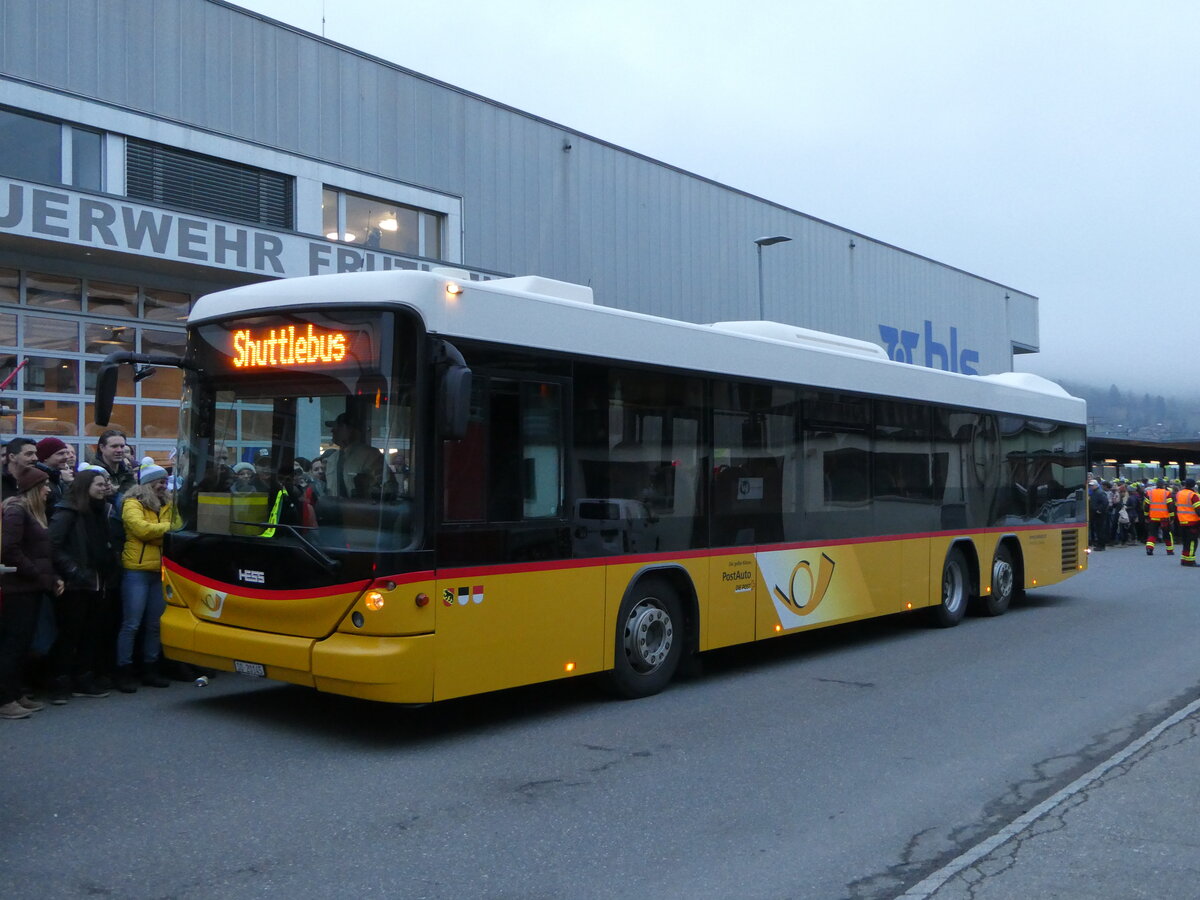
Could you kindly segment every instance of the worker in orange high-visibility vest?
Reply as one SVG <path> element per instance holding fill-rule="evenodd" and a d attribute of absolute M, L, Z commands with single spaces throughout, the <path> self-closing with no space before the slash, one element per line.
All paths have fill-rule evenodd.
<path fill-rule="evenodd" d="M 1165 487 L 1164 481 L 1160 477 L 1154 487 L 1147 491 L 1143 504 L 1148 534 L 1146 546 L 1146 554 L 1153 556 L 1160 531 L 1162 532 L 1166 548 L 1167 555 L 1174 555 L 1174 542 L 1172 534 L 1172 518 L 1174 502 L 1172 492 Z"/>
<path fill-rule="evenodd" d="M 1195 480 L 1191 478 L 1186 478 L 1181 489 L 1176 492 L 1174 499 L 1175 512 L 1181 533 L 1182 545 L 1181 566 L 1196 567 L 1197 542 L 1200 538 L 1200 495 L 1194 490 Z"/>

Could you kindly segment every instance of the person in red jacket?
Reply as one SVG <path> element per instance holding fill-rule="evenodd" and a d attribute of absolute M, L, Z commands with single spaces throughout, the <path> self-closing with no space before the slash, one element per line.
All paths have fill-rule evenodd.
<path fill-rule="evenodd" d="M 1166 487 L 1163 479 L 1158 479 L 1156 486 L 1147 491 L 1143 506 L 1145 512 L 1148 532 L 1146 547 L 1146 554 L 1153 556 L 1160 531 L 1163 532 L 1167 555 L 1174 555 L 1174 542 L 1172 534 L 1172 518 L 1174 502 L 1172 494 Z"/>

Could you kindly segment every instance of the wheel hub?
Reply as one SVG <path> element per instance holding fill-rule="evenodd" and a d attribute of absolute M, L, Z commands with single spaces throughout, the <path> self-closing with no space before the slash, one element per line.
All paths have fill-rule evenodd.
<path fill-rule="evenodd" d="M 994 562 L 992 579 L 993 583 L 993 595 L 1003 598 L 1009 597 L 1013 591 L 1014 574 L 1012 565 L 1005 560 L 998 559 Z"/>
<path fill-rule="evenodd" d="M 632 610 L 627 620 L 624 635 L 624 651 L 629 662 L 637 670 L 644 673 L 658 668 L 668 658 L 673 640 L 673 625 L 666 611 L 647 601 L 643 601 Z"/>

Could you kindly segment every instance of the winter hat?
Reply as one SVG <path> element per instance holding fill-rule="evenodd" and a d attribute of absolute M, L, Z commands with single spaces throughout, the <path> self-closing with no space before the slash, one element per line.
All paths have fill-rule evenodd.
<path fill-rule="evenodd" d="M 16 477 L 17 489 L 21 494 L 40 484 L 49 480 L 49 477 L 46 471 L 35 466 L 32 466 L 20 472 Z"/>
<path fill-rule="evenodd" d="M 64 449 L 67 449 L 67 444 L 61 440 L 55 437 L 47 437 L 36 443 L 38 460 L 44 462 L 52 455 Z"/>
<path fill-rule="evenodd" d="M 239 462 L 232 467 L 235 473 L 239 473 L 244 471 L 253 473 L 255 471 L 255 467 L 251 464 L 246 462 Z"/>
<path fill-rule="evenodd" d="M 107 469 L 93 463 L 89 463 L 85 461 L 79 464 L 77 471 L 80 472 L 91 470 L 97 471 L 102 473 L 106 476 L 110 475 Z"/>
<path fill-rule="evenodd" d="M 167 477 L 167 473 L 164 468 L 156 464 L 151 457 L 146 457 L 142 459 L 138 472 L 138 477 L 139 483 L 145 485 Z"/>

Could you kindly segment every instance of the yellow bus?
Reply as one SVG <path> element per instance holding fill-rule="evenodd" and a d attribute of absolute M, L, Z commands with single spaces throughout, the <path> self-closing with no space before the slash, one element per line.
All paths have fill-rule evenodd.
<path fill-rule="evenodd" d="M 637 697 L 663 690 L 686 655 L 912 609 L 939 626 L 955 626 L 968 609 L 999 616 L 1025 589 L 1057 583 L 1086 567 L 1085 404 L 1031 375 L 966 376 L 893 362 L 874 344 L 770 322 L 687 323 L 596 305 L 590 288 L 532 276 L 477 281 L 449 270 L 374 272 L 287 279 L 211 294 L 195 303 L 183 358 L 114 353 L 99 378 L 96 421 L 108 420 L 119 364 L 179 365 L 186 373 L 176 474 L 178 526 L 164 544 L 162 643 L 170 658 L 380 701 L 415 704 L 601 672 L 621 695 Z"/>

